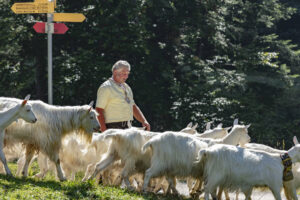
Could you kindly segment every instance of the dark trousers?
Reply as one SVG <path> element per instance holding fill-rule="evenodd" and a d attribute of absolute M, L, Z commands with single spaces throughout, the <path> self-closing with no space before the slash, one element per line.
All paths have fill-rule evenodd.
<path fill-rule="evenodd" d="M 124 129 L 129 128 L 128 125 L 127 121 L 122 121 L 124 122 L 116 122 L 110 123 L 106 123 L 106 128 L 109 129 L 115 128 L 116 129 Z"/>

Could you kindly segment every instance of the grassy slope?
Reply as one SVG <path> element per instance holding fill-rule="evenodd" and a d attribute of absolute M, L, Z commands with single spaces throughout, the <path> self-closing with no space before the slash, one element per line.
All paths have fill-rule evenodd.
<path fill-rule="evenodd" d="M 109 199 L 124 200 L 140 200 L 144 199 L 148 200 L 152 199 L 167 200 L 179 199 L 178 197 L 172 196 L 166 196 L 150 194 L 143 194 L 132 192 L 122 189 L 115 187 L 108 187 L 96 184 L 95 181 L 81 182 L 82 175 L 77 175 L 75 181 L 60 182 L 55 179 L 54 175 L 48 174 L 45 179 L 41 180 L 34 178 L 29 178 L 9 177 L 0 174 L 0 199 L 2 200 L 7 199 L 11 200 L 16 199 L 21 200 L 26 199 L 30 200 L 37 199 L 99 199 L 111 200 Z M 36 163 L 34 163 L 29 172 L 29 177 L 38 172 L 38 168 Z M 16 163 L 9 163 L 9 166 L 13 173 L 17 172 L 16 171 Z"/>

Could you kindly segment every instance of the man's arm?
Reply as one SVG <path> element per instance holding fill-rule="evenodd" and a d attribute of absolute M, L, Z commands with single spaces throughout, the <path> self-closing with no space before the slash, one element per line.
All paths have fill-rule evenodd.
<path fill-rule="evenodd" d="M 150 131 L 150 125 L 144 116 L 142 112 L 136 104 L 134 104 L 133 107 L 133 115 L 145 128 L 146 126 L 146 130 Z"/>
<path fill-rule="evenodd" d="M 107 129 L 106 127 L 104 115 L 104 109 L 97 107 L 96 106 L 96 110 L 99 114 L 98 116 L 98 120 L 99 122 L 101 127 L 100 128 L 101 132 L 103 132 Z"/>

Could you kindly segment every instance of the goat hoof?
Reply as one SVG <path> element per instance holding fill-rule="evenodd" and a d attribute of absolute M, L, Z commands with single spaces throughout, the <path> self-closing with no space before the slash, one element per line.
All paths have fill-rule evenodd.
<path fill-rule="evenodd" d="M 40 179 L 43 178 L 44 178 L 44 174 L 40 173 L 39 173 L 35 175 L 33 176 Z"/>
<path fill-rule="evenodd" d="M 126 189 L 130 191 L 134 191 L 136 189 L 134 187 L 130 186 L 126 188 Z"/>
<path fill-rule="evenodd" d="M 67 181 L 67 178 L 65 177 L 61 177 L 63 178 L 60 178 L 61 183 L 62 182 Z"/>
<path fill-rule="evenodd" d="M 194 199 L 199 199 L 199 195 L 200 196 L 198 193 L 194 192 L 195 193 L 190 193 L 191 198 Z"/>
<path fill-rule="evenodd" d="M 149 192 L 145 189 L 143 189 L 142 188 L 141 193 L 146 194 Z"/>

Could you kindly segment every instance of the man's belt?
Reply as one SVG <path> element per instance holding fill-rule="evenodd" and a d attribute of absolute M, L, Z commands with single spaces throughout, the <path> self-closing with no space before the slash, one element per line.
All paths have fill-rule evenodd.
<path fill-rule="evenodd" d="M 128 122 L 126 121 L 121 121 L 123 122 L 118 122 L 106 123 L 107 128 L 128 128 Z"/>

